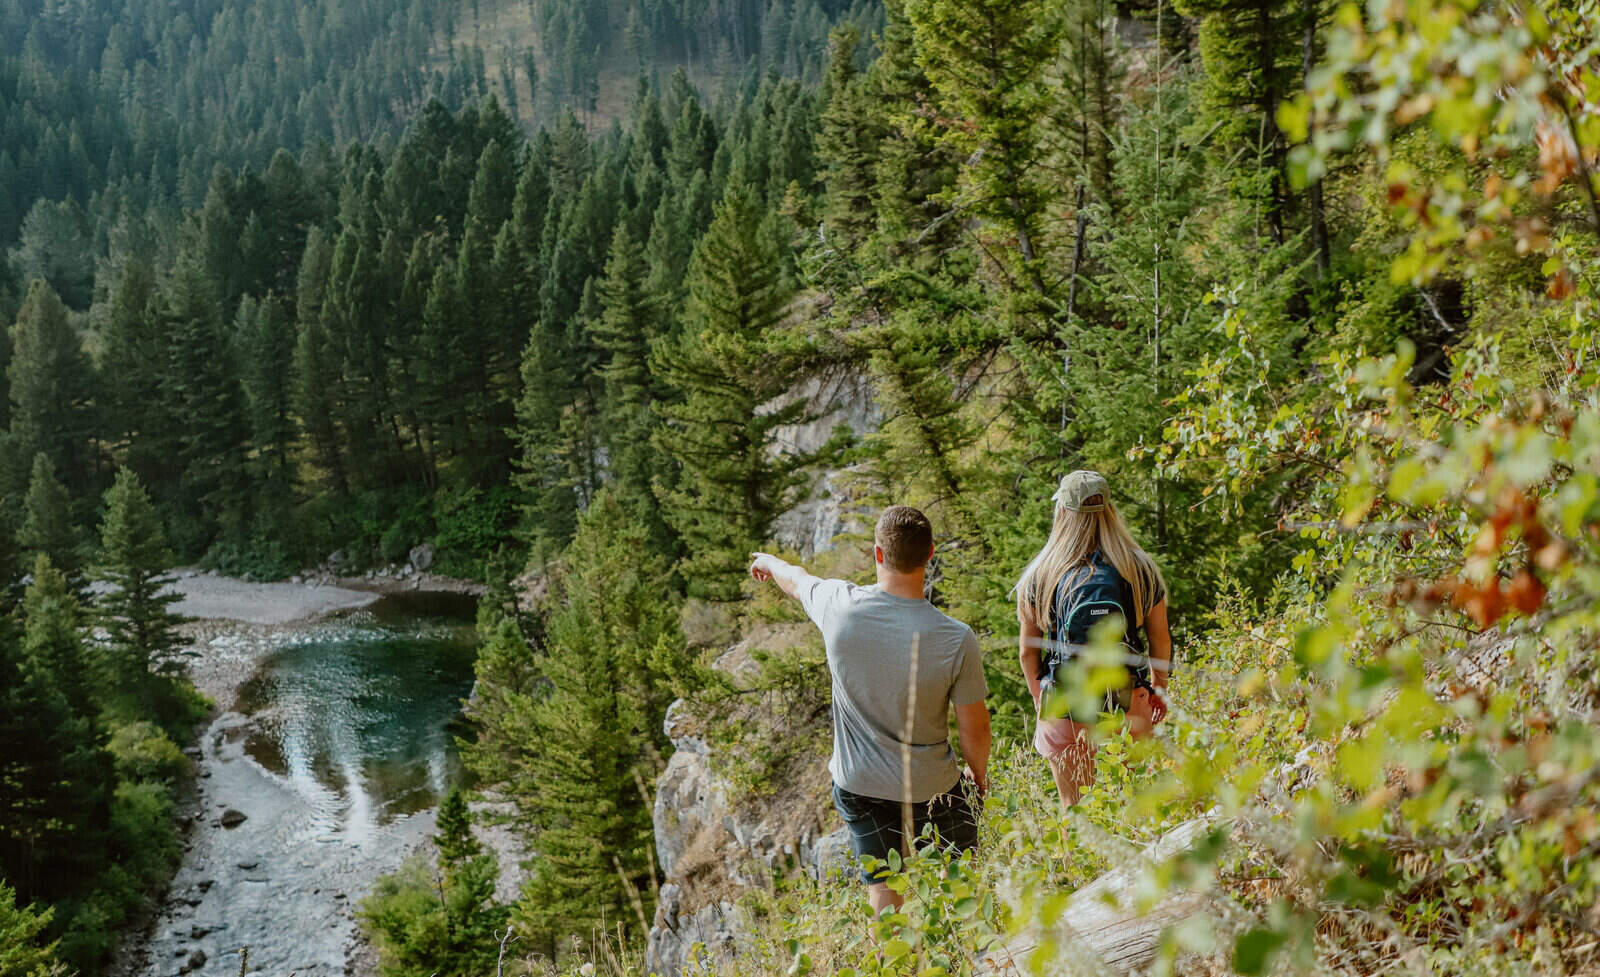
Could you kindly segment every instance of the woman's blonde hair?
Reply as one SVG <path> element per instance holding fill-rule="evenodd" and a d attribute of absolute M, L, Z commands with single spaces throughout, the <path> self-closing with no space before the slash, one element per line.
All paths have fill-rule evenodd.
<path fill-rule="evenodd" d="M 1161 572 L 1153 560 L 1133 539 L 1123 519 L 1109 499 L 1092 495 L 1085 503 L 1103 502 L 1103 507 L 1095 511 L 1075 511 L 1060 503 L 1056 505 L 1051 533 L 1045 545 L 1024 570 L 1014 590 L 1019 621 L 1031 620 L 1043 631 L 1048 632 L 1056 597 L 1063 579 L 1070 573 L 1086 573 L 1094 553 L 1098 550 L 1128 583 L 1132 591 L 1136 621 L 1127 623 L 1130 630 L 1142 626 L 1153 594 L 1165 594 L 1166 588 Z"/>

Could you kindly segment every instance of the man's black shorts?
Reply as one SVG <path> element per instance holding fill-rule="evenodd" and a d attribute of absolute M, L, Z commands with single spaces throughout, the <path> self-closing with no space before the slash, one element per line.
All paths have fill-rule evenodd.
<path fill-rule="evenodd" d="M 836 785 L 833 789 L 834 804 L 850 833 L 852 848 L 858 860 L 863 856 L 871 856 L 884 861 L 891 850 L 902 850 L 902 802 L 854 794 Z M 933 823 L 941 846 L 957 852 L 966 852 L 975 847 L 977 840 L 977 818 L 966 795 L 964 781 L 958 781 L 954 787 L 930 800 L 912 805 L 915 836 L 920 841 L 925 824 Z M 870 885 L 891 874 L 881 866 L 876 873 L 861 871 L 861 878 Z"/>

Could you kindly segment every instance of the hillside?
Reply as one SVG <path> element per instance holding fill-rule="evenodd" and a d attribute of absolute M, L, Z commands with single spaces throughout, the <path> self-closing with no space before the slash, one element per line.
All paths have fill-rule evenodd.
<path fill-rule="evenodd" d="M 117 925 L 137 918 L 180 854 L 174 807 L 189 769 L 180 750 L 202 705 L 167 664 L 182 646 L 156 580 L 183 561 L 252 578 L 391 567 L 426 545 L 433 571 L 485 582 L 466 766 L 534 856 L 517 899 L 501 902 L 459 796 L 436 848 L 357 907 L 386 976 L 670 971 L 710 942 L 710 972 L 876 974 L 1104 971 L 1282 974 L 1579 974 L 1597 970 L 1600 450 L 1595 289 L 1600 271 L 1600 106 L 1590 0 L 1506 5 L 1430 0 L 1358 10 L 1323 3 L 892 0 L 885 4 L 484 4 L 479 10 L 368 5 L 240 8 L 221 1 L 168 15 L 136 3 L 7 14 L 0 97 L 49 109 L 0 115 L 0 163 L 56 175 L 84 200 L 33 204 L 6 265 L 18 285 L 0 404 L 0 736 L 0 782 L 21 785 L 0 810 L 0 958 L 95 972 Z M 918 856 L 893 867 L 908 908 L 869 920 L 858 886 L 829 876 L 839 849 L 825 771 L 829 683 L 818 639 L 795 605 L 749 579 L 750 553 L 775 548 L 822 573 L 867 582 L 870 520 L 891 502 L 918 505 L 935 528 L 928 599 L 979 635 L 997 746 L 979 853 L 960 865 Z M 1160 569 L 1176 655 L 1169 717 L 1137 743 L 1114 716 L 1097 729 L 1096 783 L 1067 811 L 1031 741 L 1040 717 L 1018 662 L 1017 578 L 1051 535 L 1062 474 L 1098 470 L 1133 538 Z M 1078 704 L 1124 679 L 1111 648 L 1066 679 Z M 144 61 L 107 58 L 123 24 Z M 284 58 L 275 85 L 254 82 L 266 57 Z"/>

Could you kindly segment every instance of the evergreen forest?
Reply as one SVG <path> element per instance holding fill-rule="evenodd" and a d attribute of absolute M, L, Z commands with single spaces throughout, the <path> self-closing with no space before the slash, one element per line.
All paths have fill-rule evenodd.
<path fill-rule="evenodd" d="M 186 565 L 253 580 L 395 566 L 427 542 L 440 573 L 480 582 L 478 686 L 462 751 L 475 789 L 504 799 L 533 856 L 519 899 L 502 904 L 462 793 L 446 798 L 432 854 L 383 879 L 359 911 L 386 976 L 639 973 L 661 893 L 651 793 L 673 747 L 662 722 L 681 699 L 748 796 L 827 807 L 787 789 L 823 763 L 828 676 L 816 639 L 775 640 L 802 617 L 748 580 L 749 553 L 784 545 L 786 517 L 825 504 L 844 514 L 845 534 L 805 558 L 815 572 L 868 579 L 872 515 L 895 501 L 923 507 L 937 532 L 930 599 L 981 635 L 997 742 L 980 857 L 894 865 L 908 908 L 870 919 L 856 888 L 775 867 L 741 902 L 741 952 L 706 962 L 715 973 L 973 974 L 986 952 L 1031 938 L 1033 973 L 1077 973 L 1066 895 L 1184 825 L 1198 841 L 1143 878 L 1142 899 L 1202 905 L 1153 947 L 1153 973 L 1580 974 L 1600 969 L 1600 314 L 1600 3 L 1595 0 L 680 0 L 528 1 L 9 1 L 0 8 L 0 544 L 0 977 L 100 972 L 176 866 L 194 726 L 209 706 L 184 680 L 168 573 Z M 1048 534 L 1058 478 L 1080 467 L 1103 472 L 1135 536 L 1164 569 L 1175 632 L 1172 714 L 1151 741 L 1104 730 L 1098 784 L 1065 819 L 1030 743 L 1034 715 L 1016 663 L 1015 579 Z M 754 645 L 752 678 L 712 667 L 728 648 Z M 763 737 L 751 696 L 783 715 L 781 742 Z M 838 390 L 860 392 L 865 416 L 846 416 Z"/>

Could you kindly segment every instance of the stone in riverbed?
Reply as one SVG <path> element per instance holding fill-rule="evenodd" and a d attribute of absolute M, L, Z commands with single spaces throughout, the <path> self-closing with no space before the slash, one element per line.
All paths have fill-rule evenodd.
<path fill-rule="evenodd" d="M 225 828 L 232 829 L 243 823 L 248 818 L 245 814 L 233 808 L 229 808 L 222 813 L 220 820 L 221 825 Z"/>
<path fill-rule="evenodd" d="M 207 957 L 203 950 L 196 949 L 188 958 L 183 969 L 185 972 L 190 971 L 197 970 L 203 967 L 207 961 Z"/>
<path fill-rule="evenodd" d="M 408 564 L 419 572 L 429 570 L 435 558 L 435 548 L 430 544 L 425 543 L 412 548 L 408 555 Z"/>

